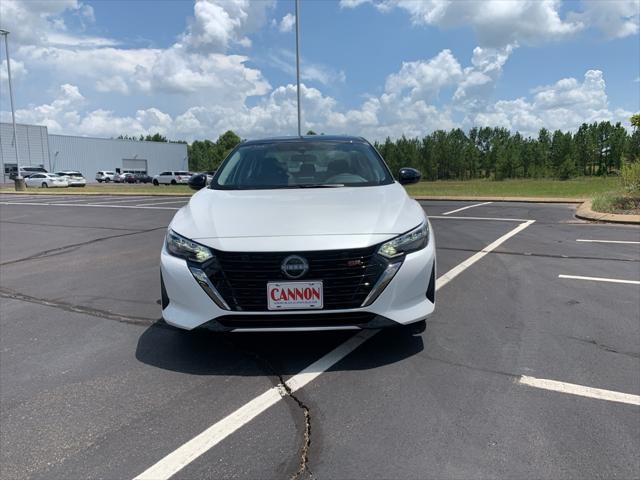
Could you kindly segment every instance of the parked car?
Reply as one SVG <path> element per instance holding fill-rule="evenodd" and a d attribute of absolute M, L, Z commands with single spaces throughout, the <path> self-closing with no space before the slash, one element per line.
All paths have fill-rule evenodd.
<path fill-rule="evenodd" d="M 206 173 L 198 173 L 191 176 L 188 182 L 189 187 L 194 190 L 198 190 L 205 187 L 210 183 L 210 179 Z"/>
<path fill-rule="evenodd" d="M 127 179 L 128 177 L 133 175 L 133 173 L 128 172 L 124 172 L 122 173 L 116 173 L 114 176 L 113 181 L 116 183 L 127 183 Z"/>
<path fill-rule="evenodd" d="M 47 173 L 47 170 L 41 167 L 20 166 L 20 174 L 24 179 L 31 175 L 35 173 Z M 14 166 L 10 171 L 9 178 L 14 181 L 17 176 L 17 170 Z"/>
<path fill-rule="evenodd" d="M 66 178 L 67 182 L 70 187 L 86 187 L 86 180 L 81 172 L 69 170 L 65 170 L 63 171 L 55 172 L 55 175 Z"/>
<path fill-rule="evenodd" d="M 187 184 L 193 173 L 186 171 L 165 171 L 153 177 L 153 184 L 156 186 L 163 184 L 167 185 L 172 184 L 172 185 L 179 184 Z"/>
<path fill-rule="evenodd" d="M 323 136 L 241 142 L 227 157 L 208 188 L 202 188 L 191 197 L 188 204 L 177 211 L 169 226 L 160 258 L 162 315 L 167 323 L 188 330 L 201 327 L 215 331 L 284 331 L 402 327 L 412 334 L 422 332 L 426 325 L 425 319 L 434 312 L 436 259 L 435 242 L 428 217 L 419 203 L 410 198 L 403 186 L 420 181 L 421 173 L 411 168 L 400 168 L 397 182 L 382 158 L 370 143 L 359 137 Z M 307 165 L 304 180 L 298 176 L 301 164 Z"/>
<path fill-rule="evenodd" d="M 55 174 L 45 173 L 34 173 L 25 178 L 25 183 L 27 187 L 40 187 L 44 188 L 55 187 L 68 187 L 68 183 L 66 178 L 59 176 Z"/>
<path fill-rule="evenodd" d="M 96 174 L 95 178 L 98 183 L 102 183 L 103 182 L 108 183 L 114 180 L 114 178 L 116 174 L 114 171 L 98 171 Z"/>
<path fill-rule="evenodd" d="M 125 181 L 128 183 L 149 183 L 152 181 L 152 177 L 144 173 L 136 173 L 126 177 Z"/>

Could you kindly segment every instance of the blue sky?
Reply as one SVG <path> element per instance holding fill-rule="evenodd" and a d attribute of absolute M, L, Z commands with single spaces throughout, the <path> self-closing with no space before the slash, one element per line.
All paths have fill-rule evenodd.
<path fill-rule="evenodd" d="M 422 135 L 442 127 L 502 126 L 533 135 L 541 127 L 569 130 L 586 121 L 611 120 L 628 124 L 629 115 L 640 110 L 640 77 L 639 0 L 570 1 L 362 0 L 321 1 L 301 0 L 303 106 L 305 127 L 321 132 L 358 134 L 373 138 Z M 12 63 L 19 122 L 46 124 L 51 132 L 96 136 L 160 132 L 174 139 L 215 138 L 230 127 L 246 138 L 295 133 L 294 4 L 288 0 L 131 1 L 29 1 L 3 0 L 0 4 L 0 26 L 11 31 Z M 0 104 L 3 120 L 7 120 L 9 107 L 4 63 Z"/>

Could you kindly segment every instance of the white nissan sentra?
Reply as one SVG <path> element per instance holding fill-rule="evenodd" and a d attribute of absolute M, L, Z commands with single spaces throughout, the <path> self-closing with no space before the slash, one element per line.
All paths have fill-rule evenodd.
<path fill-rule="evenodd" d="M 408 196 L 402 185 L 419 181 L 421 173 L 411 168 L 401 168 L 396 182 L 378 152 L 363 138 L 338 136 L 306 136 L 241 142 L 226 158 L 208 186 L 204 177 L 191 187 L 200 189 L 171 221 L 161 255 L 161 279 L 163 318 L 171 325 L 189 330 L 200 327 L 216 331 L 288 331 L 373 328 L 404 326 L 412 333 L 424 331 L 426 317 L 434 311 L 436 266 L 434 238 L 428 218 L 419 204 Z"/>

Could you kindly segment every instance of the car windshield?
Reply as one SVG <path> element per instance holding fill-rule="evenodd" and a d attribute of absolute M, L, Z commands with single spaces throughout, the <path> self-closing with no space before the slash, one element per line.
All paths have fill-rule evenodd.
<path fill-rule="evenodd" d="M 285 141 L 260 144 L 241 145 L 224 161 L 213 180 L 210 189 L 269 189 L 292 188 L 313 188 L 355 186 L 375 186 L 393 183 L 393 179 L 388 169 L 376 151 L 368 143 L 347 141 Z"/>

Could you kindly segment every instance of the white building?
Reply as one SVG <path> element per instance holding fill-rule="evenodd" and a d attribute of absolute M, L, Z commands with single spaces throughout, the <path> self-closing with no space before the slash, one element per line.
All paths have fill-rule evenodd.
<path fill-rule="evenodd" d="M 100 170 L 108 170 L 124 172 L 145 172 L 152 176 L 166 170 L 188 170 L 187 144 L 124 140 L 48 134 L 47 126 L 17 124 L 17 141 L 20 166 L 40 166 L 51 172 L 63 170 L 76 170 L 82 172 L 88 182 L 95 182 L 95 173 Z M 4 182 L 9 181 L 9 172 L 16 167 L 15 150 L 13 143 L 13 128 L 11 123 L 0 123 L 0 170 L 4 175 Z"/>

